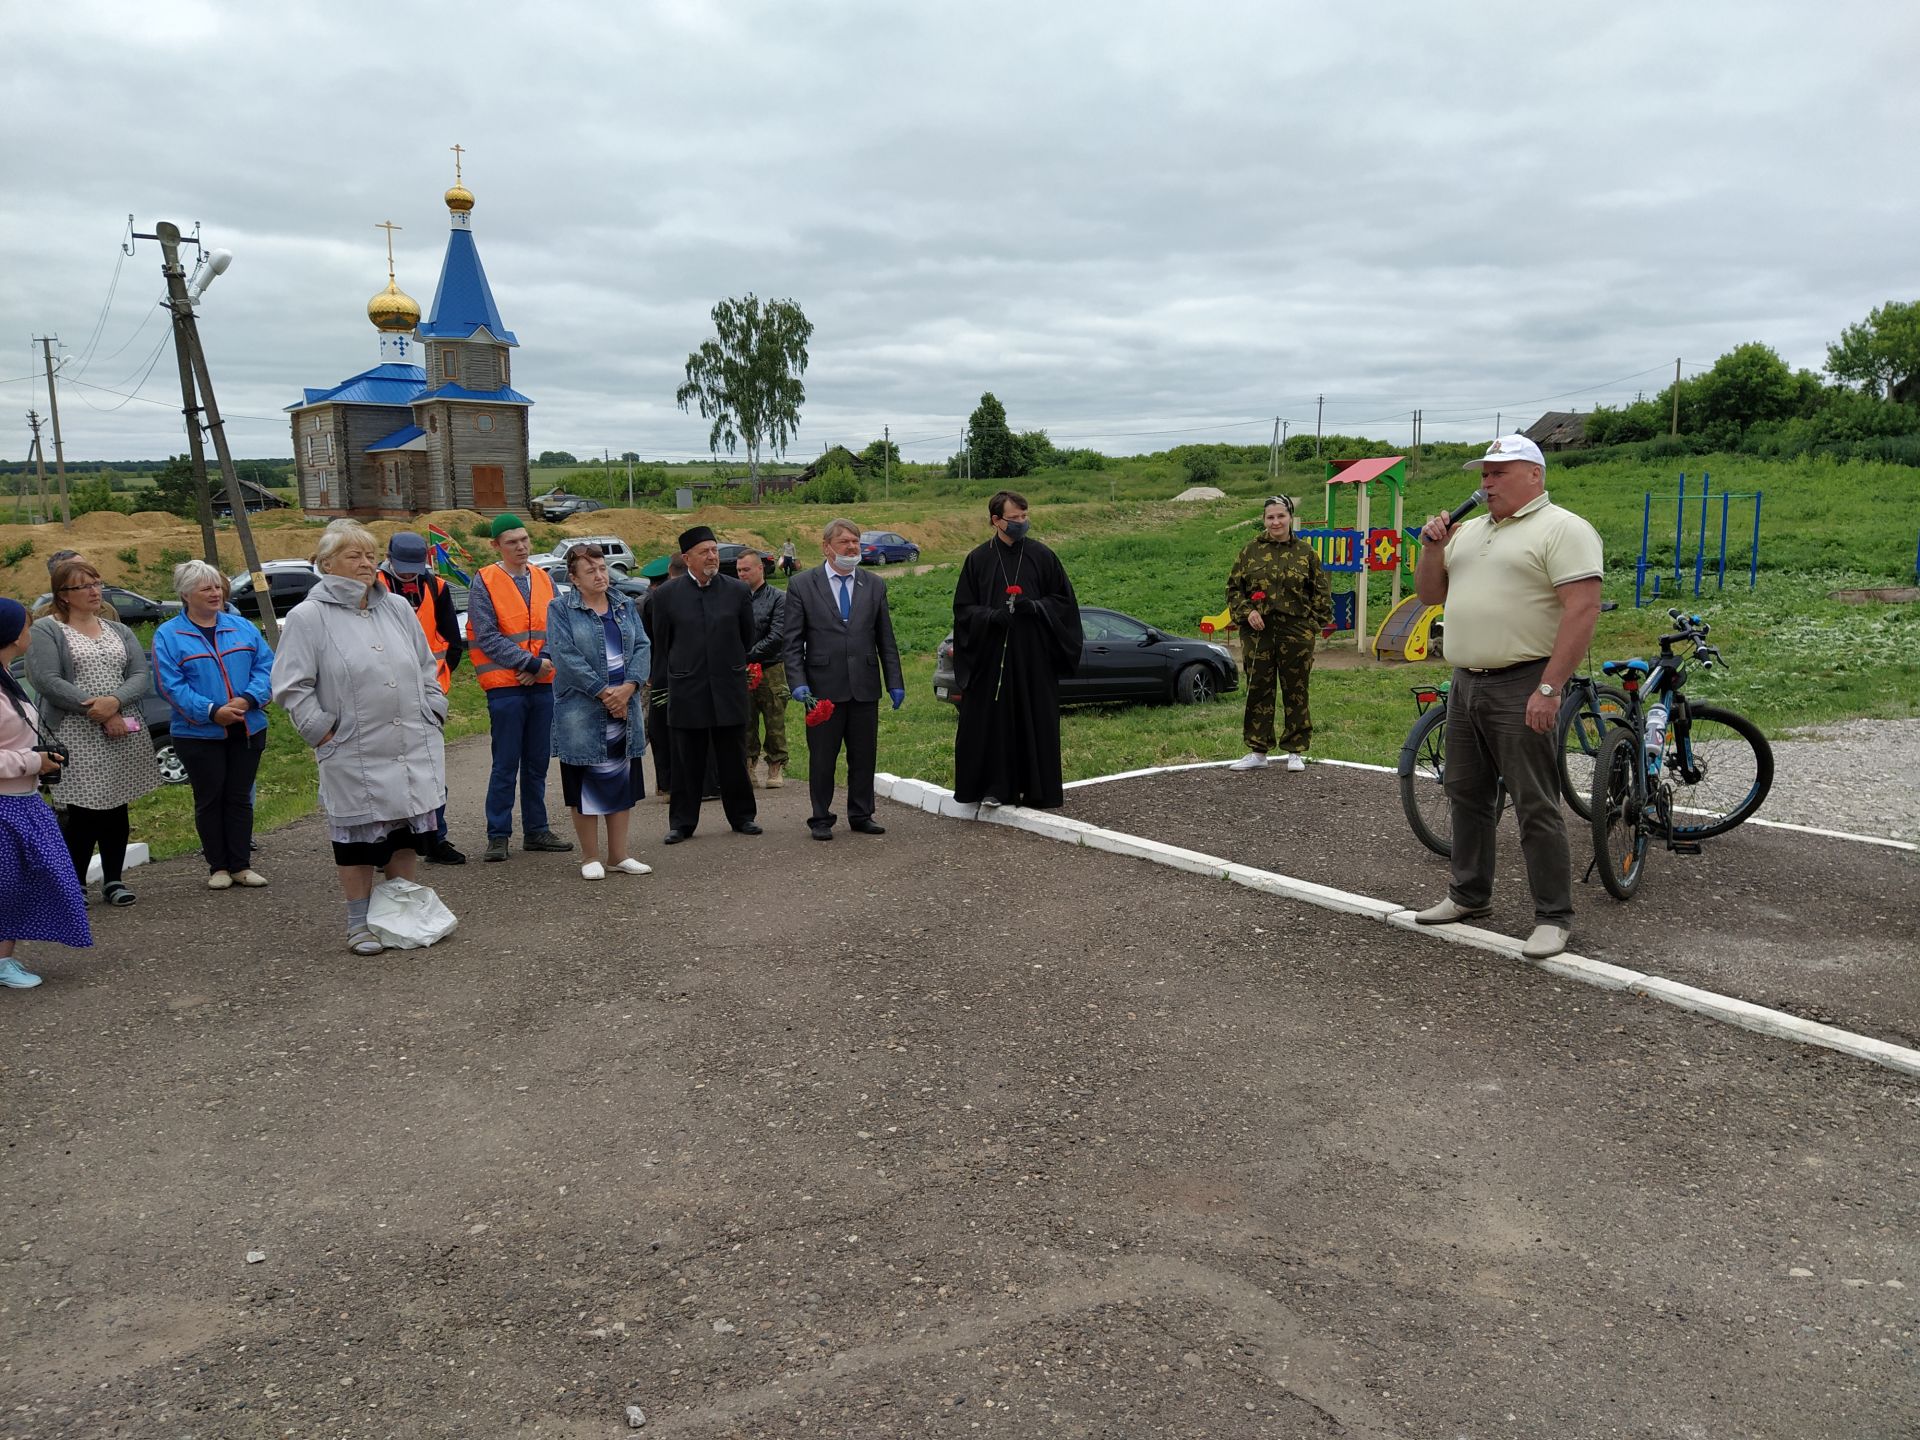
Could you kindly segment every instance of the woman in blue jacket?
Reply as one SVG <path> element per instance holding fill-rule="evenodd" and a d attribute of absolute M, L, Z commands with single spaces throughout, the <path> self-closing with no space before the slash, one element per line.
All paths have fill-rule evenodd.
<path fill-rule="evenodd" d="M 567 551 L 568 580 L 574 588 L 548 607 L 546 655 L 555 663 L 553 753 L 560 761 L 563 792 L 585 860 L 581 873 L 589 882 L 603 879 L 610 868 L 634 876 L 649 873 L 650 867 L 626 854 L 631 807 L 644 795 L 645 710 L 636 698 L 650 674 L 650 643 L 631 600 L 610 588 L 610 572 L 600 546 L 578 543 Z M 598 818 L 606 817 L 606 861 L 598 859 Z"/>
<path fill-rule="evenodd" d="M 252 788 L 265 745 L 273 654 L 254 624 L 225 609 L 225 584 L 218 570 L 201 560 L 176 565 L 172 581 L 185 609 L 156 628 L 153 647 L 157 686 L 172 708 L 171 741 L 188 774 L 194 794 L 196 827 L 210 872 L 208 889 L 265 886 L 268 880 L 251 867 L 253 816 Z"/>

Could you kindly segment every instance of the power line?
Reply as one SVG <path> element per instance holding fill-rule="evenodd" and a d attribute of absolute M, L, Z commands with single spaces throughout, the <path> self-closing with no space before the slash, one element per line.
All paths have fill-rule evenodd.
<path fill-rule="evenodd" d="M 132 400 L 144 398 L 139 393 L 155 368 L 162 349 L 168 336 L 164 331 L 146 361 L 146 366 L 132 392 L 126 393 L 115 390 L 107 392 L 123 395 L 118 404 L 106 406 L 95 405 L 83 394 L 80 398 L 93 410 L 100 413 L 111 413 L 122 408 Z M 92 386 L 73 377 L 66 377 L 67 383 L 93 389 L 107 389 L 107 387 Z"/>
<path fill-rule="evenodd" d="M 129 253 L 128 248 L 124 241 L 117 249 L 116 260 L 106 297 L 94 327 L 80 357 L 76 374 L 84 373 L 103 335 L 107 320 L 116 295 L 123 264 Z M 128 217 L 127 229 L 131 230 L 132 216 Z"/>

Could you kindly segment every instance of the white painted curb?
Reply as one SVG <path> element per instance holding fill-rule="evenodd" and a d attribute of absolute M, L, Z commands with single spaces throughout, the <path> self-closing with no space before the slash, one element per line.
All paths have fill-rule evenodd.
<path fill-rule="evenodd" d="M 940 816 L 1006 826 L 1047 838 L 1141 859 L 1192 873 L 1225 879 L 1254 890 L 1377 921 L 1440 940 L 1517 960 L 1570 980 L 1617 992 L 1631 993 L 1767 1036 L 1829 1049 L 1920 1079 L 1920 1051 L 1569 952 L 1541 961 L 1527 960 L 1516 939 L 1471 925 L 1419 926 L 1412 910 L 1396 902 L 1382 900 L 1093 825 L 1064 816 L 1013 806 L 989 807 L 955 802 L 951 791 L 927 782 L 880 773 L 875 776 L 876 793 Z M 1128 773 L 1134 777 L 1166 772 L 1152 769 Z M 1165 769 L 1210 768 L 1212 762 Z"/>

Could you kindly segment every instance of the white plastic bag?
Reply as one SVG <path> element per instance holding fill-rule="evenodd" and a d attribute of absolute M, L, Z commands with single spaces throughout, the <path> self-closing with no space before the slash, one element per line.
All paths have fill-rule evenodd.
<path fill-rule="evenodd" d="M 379 939 L 392 948 L 409 949 L 430 946 L 454 930 L 458 920 L 432 888 L 397 878 L 384 881 L 372 891 L 366 924 Z"/>

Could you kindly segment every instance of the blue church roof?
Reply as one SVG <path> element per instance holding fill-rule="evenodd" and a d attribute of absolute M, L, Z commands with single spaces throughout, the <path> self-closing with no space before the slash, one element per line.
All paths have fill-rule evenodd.
<path fill-rule="evenodd" d="M 449 243 L 429 319 L 417 328 L 420 339 L 464 340 L 483 327 L 506 346 L 517 346 L 517 338 L 505 329 L 489 287 L 470 229 L 456 228 L 449 231 Z"/>
<path fill-rule="evenodd" d="M 447 384 L 412 397 L 416 403 L 434 400 L 484 402 L 513 405 L 532 405 L 531 399 L 509 387 L 483 391 L 470 390 L 457 384 Z"/>
<path fill-rule="evenodd" d="M 368 453 L 403 450 L 413 441 L 423 438 L 426 432 L 417 425 L 408 425 L 366 447 Z"/>
<path fill-rule="evenodd" d="M 403 406 L 411 404 L 425 387 L 427 374 L 420 366 L 383 363 L 330 388 L 305 388 L 303 400 L 287 407 L 289 411 L 321 403 L 346 403 Z"/>

